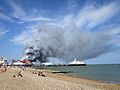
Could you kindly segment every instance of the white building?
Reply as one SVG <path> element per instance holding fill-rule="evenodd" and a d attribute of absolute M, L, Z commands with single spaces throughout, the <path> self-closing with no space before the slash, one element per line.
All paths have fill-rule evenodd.
<path fill-rule="evenodd" d="M 3 65 L 1 64 L 5 65 L 9 64 L 7 63 L 7 59 L 6 59 L 2 57 L 0 59 L 0 65 Z"/>
<path fill-rule="evenodd" d="M 78 61 L 75 59 L 73 61 L 68 63 L 69 64 L 85 64 L 82 60 Z"/>

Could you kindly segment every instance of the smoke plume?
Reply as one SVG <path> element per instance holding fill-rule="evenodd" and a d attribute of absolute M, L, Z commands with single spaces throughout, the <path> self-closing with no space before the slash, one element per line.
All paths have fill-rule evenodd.
<path fill-rule="evenodd" d="M 30 32 L 32 36 L 31 41 L 26 45 L 31 45 L 37 50 L 41 50 L 41 52 L 45 52 L 42 54 L 47 57 L 52 57 L 61 58 L 70 61 L 75 58 L 84 60 L 94 58 L 102 54 L 109 52 L 113 49 L 113 44 L 111 42 L 113 36 L 115 36 L 107 32 L 92 32 L 86 31 L 76 30 L 76 28 L 72 26 L 70 28 L 70 26 L 65 28 L 61 28 L 56 26 L 46 25 L 41 25 L 35 30 L 33 30 Z"/>
<path fill-rule="evenodd" d="M 83 7 L 80 11 L 81 12 L 76 13 L 68 14 L 62 17 L 62 20 L 57 20 L 53 22 L 45 22 L 42 24 L 40 23 L 38 27 L 33 30 L 24 31 L 22 34 L 15 37 L 14 37 L 13 41 L 18 42 L 21 44 L 30 45 L 31 45 L 35 48 L 44 52 L 43 55 L 45 55 L 47 57 L 52 57 L 64 59 L 67 61 L 70 61 L 75 58 L 79 60 L 80 59 L 85 60 L 98 57 L 99 56 L 105 53 L 107 53 L 115 49 L 114 45 L 115 46 L 118 42 L 120 44 L 118 40 L 119 39 L 120 31 L 119 27 L 118 25 L 114 26 L 111 21 L 111 24 L 106 26 L 104 25 L 103 24 L 111 19 L 120 9 L 120 8 L 117 3 L 111 3 L 106 5 L 100 6 L 98 4 L 98 7 L 96 6 L 91 5 Z"/>

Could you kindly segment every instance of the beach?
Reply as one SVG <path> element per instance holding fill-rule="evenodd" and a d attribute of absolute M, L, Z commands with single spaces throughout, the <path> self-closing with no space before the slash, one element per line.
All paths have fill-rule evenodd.
<path fill-rule="evenodd" d="M 120 85 L 116 84 L 112 84 L 99 81 L 92 80 L 80 77 L 69 76 L 65 74 L 61 73 L 55 73 L 55 71 L 43 69 L 39 69 L 27 68 L 27 69 L 23 71 L 22 70 L 23 69 L 19 68 L 9 68 L 11 69 L 7 69 L 7 71 L 2 73 L 1 71 L 0 74 L 0 90 L 120 90 Z M 40 71 L 44 72 L 42 73 L 47 77 L 38 76 L 37 74 L 33 74 L 33 72 L 38 73 Z M 13 77 L 13 75 L 18 75 L 16 74 L 20 71 L 22 71 L 22 72 L 20 73 L 24 76 L 22 77 Z"/>

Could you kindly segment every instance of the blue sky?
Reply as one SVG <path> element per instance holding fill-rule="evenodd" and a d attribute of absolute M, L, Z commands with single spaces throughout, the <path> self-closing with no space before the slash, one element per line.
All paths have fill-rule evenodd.
<path fill-rule="evenodd" d="M 120 1 L 118 0 L 0 0 L 0 57 L 4 57 L 9 59 L 9 61 L 12 59 L 21 59 L 23 55 L 23 51 L 27 43 L 28 43 L 35 40 L 35 36 L 43 35 L 44 34 L 46 40 L 53 42 L 51 36 L 47 37 L 45 33 L 42 33 L 38 34 L 33 32 L 38 29 L 40 28 L 38 27 L 42 27 L 42 29 L 46 29 L 46 32 L 50 32 L 50 28 L 55 27 L 56 31 L 55 31 L 58 35 L 57 29 L 59 32 L 59 28 L 63 30 L 65 36 L 63 36 L 64 38 L 65 43 L 66 41 L 64 48 L 67 49 L 65 52 L 70 51 L 66 48 L 66 45 L 71 48 L 73 46 L 74 46 L 81 49 L 75 50 L 77 49 L 73 49 L 73 52 L 81 54 L 82 55 L 74 55 L 79 58 L 80 57 L 87 58 L 86 63 L 120 63 Z M 66 34 L 65 29 L 66 31 L 71 30 L 70 32 Z M 40 42 L 42 43 L 41 37 L 39 37 Z M 78 31 L 79 34 L 76 34 L 75 30 Z M 74 32 L 72 37 L 70 33 Z M 76 44 L 71 44 L 71 40 L 74 43 Z M 90 42 L 93 44 L 89 45 L 89 43 Z M 76 43 L 80 41 L 82 43 Z M 61 49 L 57 49 L 61 51 L 63 50 Z M 54 33 L 54 30 L 51 32 Z M 61 37 L 60 40 L 62 41 Z M 61 42 L 60 45 L 62 45 Z M 71 52 L 70 55 L 72 54 Z"/>

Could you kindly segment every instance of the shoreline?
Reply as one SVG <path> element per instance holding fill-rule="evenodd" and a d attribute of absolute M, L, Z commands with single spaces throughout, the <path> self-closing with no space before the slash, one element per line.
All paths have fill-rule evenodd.
<path fill-rule="evenodd" d="M 111 65 L 109 64 L 105 64 L 104 67 L 103 65 L 104 64 L 101 64 L 97 65 L 88 65 L 84 67 L 60 67 L 59 66 L 55 68 L 56 67 L 49 68 L 47 69 L 55 70 L 57 71 L 58 69 L 61 73 L 62 72 L 65 74 L 70 75 L 68 76 L 79 77 L 77 78 L 81 77 L 87 79 L 94 80 L 100 82 L 112 84 L 118 84 L 118 85 L 120 84 L 120 80 L 119 76 L 120 72 L 119 74 L 119 69 L 118 65 L 116 68 L 116 65 L 112 64 Z M 107 70 L 109 71 L 105 71 L 104 68 L 102 68 L 105 67 L 106 69 Z M 97 69 L 101 71 L 100 72 L 98 71 L 97 70 Z M 102 67 L 100 66 L 102 65 L 103 67 Z M 91 70 L 92 68 L 93 70 L 93 71 Z M 111 68 L 112 70 L 109 69 Z M 80 68 L 80 70 L 78 69 Z"/>
<path fill-rule="evenodd" d="M 72 75 L 63 73 L 53 73 L 60 76 L 63 76 L 64 78 L 64 76 L 69 78 L 78 79 L 86 81 L 88 81 L 87 85 L 89 82 L 89 85 L 92 81 L 92 84 L 96 84 L 92 86 L 94 86 L 97 87 L 101 86 L 99 87 L 103 87 L 103 89 L 108 90 L 120 90 L 120 85 L 120 84 L 115 84 L 113 83 L 100 80 L 96 80 L 85 77 L 78 75 L 80 76 L 76 75 Z M 53 72 L 60 72 L 57 70 L 52 70 L 48 69 L 48 72 L 52 73 Z M 114 87 L 119 87 L 118 89 L 114 89 Z M 82 82 L 75 82 L 79 84 Z M 70 80 L 66 80 L 64 81 L 68 81 Z M 57 78 L 60 79 L 61 79 L 61 78 Z M 64 79 L 62 79 L 62 80 L 63 80 Z M 96 85 L 97 85 L 98 86 L 96 86 Z M 100 88 L 98 88 L 98 89 L 99 89 Z"/>
<path fill-rule="evenodd" d="M 116 85 L 120 85 L 120 83 L 111 82 L 109 81 L 97 80 L 90 78 L 78 75 L 74 74 L 64 74 L 70 76 L 70 77 L 74 77 L 79 78 L 86 79 L 98 82 L 103 83 Z"/>
<path fill-rule="evenodd" d="M 46 69 L 50 71 L 50 72 L 54 72 L 55 74 L 64 75 L 70 77 L 72 77 L 77 78 L 90 80 L 102 83 L 111 84 L 116 85 L 120 85 L 120 81 L 119 83 L 107 81 L 99 80 L 94 79 L 87 77 L 86 77 L 76 74 L 72 73 L 74 74 L 70 73 L 69 75 L 69 72 L 63 72 L 58 70 Z"/>
<path fill-rule="evenodd" d="M 115 84 L 111 84 L 97 81 L 88 79 L 87 78 L 71 76 L 66 74 L 60 73 L 52 73 L 57 71 L 53 70 L 47 69 L 40 69 L 26 68 L 25 72 L 24 70 L 23 72 L 21 68 L 11 68 L 9 69 L 5 72 L 4 73 L 0 73 L 0 82 L 1 82 L 0 86 L 0 90 L 40 90 L 38 89 L 43 90 L 120 90 L 120 85 Z M 23 78 L 22 76 L 22 78 L 16 77 L 11 77 L 20 71 L 22 71 Z M 45 76 L 47 77 L 43 77 L 36 75 L 38 74 L 31 74 L 34 72 L 39 73 L 37 72 L 42 71 Z"/>

